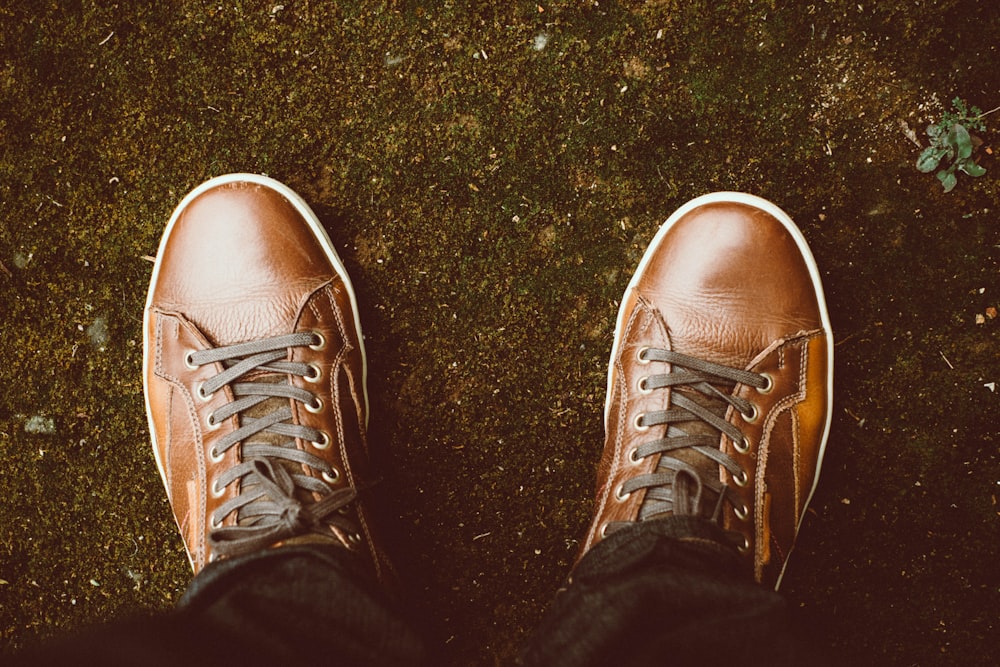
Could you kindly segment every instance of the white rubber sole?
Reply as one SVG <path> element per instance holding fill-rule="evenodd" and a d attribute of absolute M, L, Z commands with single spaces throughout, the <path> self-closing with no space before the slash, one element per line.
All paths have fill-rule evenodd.
<path fill-rule="evenodd" d="M 356 297 L 348 274 L 328 235 L 316 215 L 304 200 L 290 188 L 277 180 L 262 175 L 242 173 L 232 173 L 213 178 L 203 183 L 187 194 L 178 205 L 171 216 L 161 238 L 151 278 L 143 315 L 143 384 L 146 412 L 154 454 L 161 476 L 166 484 L 165 470 L 159 456 L 146 383 L 149 376 L 150 353 L 148 335 L 149 315 L 154 287 L 157 283 L 160 267 L 159 259 L 177 220 L 193 200 L 208 190 L 231 183 L 251 183 L 273 190 L 290 202 L 308 224 L 344 285 L 349 297 L 362 359 L 362 381 L 365 422 L 367 426 L 369 415 L 369 402 L 367 386 L 367 360 L 358 312 Z"/>
<path fill-rule="evenodd" d="M 803 234 L 787 213 L 771 202 L 760 197 L 744 193 L 723 191 L 704 195 L 687 202 L 677 210 L 662 224 L 647 248 L 625 291 L 626 296 L 636 287 L 638 278 L 657 251 L 666 234 L 677 222 L 693 209 L 707 204 L 720 203 L 739 203 L 756 208 L 770 215 L 779 221 L 791 235 L 806 262 L 819 305 L 822 325 L 829 338 L 828 350 L 827 411 L 822 440 L 820 446 L 816 473 L 799 521 L 800 525 L 817 486 L 832 420 L 833 400 L 833 335 L 818 266 Z M 619 309 L 608 371 L 608 380 L 605 409 L 605 426 L 610 412 L 611 390 L 615 360 L 618 354 L 625 315 L 624 308 L 627 299 L 623 298 Z M 784 567 L 779 576 L 775 589 L 779 586 L 784 573 Z"/>

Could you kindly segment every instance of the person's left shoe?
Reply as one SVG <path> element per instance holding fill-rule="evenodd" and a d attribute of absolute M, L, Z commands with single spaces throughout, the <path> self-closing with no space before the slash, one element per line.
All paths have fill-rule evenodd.
<path fill-rule="evenodd" d="M 245 555 L 276 546 L 312 542 L 331 543 L 363 555 L 383 582 L 390 568 L 373 536 L 363 496 L 374 481 L 369 470 L 366 430 L 368 415 L 365 351 L 351 282 L 323 227 L 307 204 L 285 185 L 264 176 L 233 174 L 210 180 L 192 191 L 176 209 L 161 240 L 145 308 L 144 381 L 148 419 L 156 461 L 195 573 L 215 558 Z"/>

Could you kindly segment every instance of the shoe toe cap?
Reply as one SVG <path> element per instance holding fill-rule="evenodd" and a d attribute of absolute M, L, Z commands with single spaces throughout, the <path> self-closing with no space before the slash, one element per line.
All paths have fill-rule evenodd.
<path fill-rule="evenodd" d="M 296 207 L 278 191 L 257 183 L 235 181 L 223 183 L 208 189 L 182 204 L 175 213 L 161 247 L 150 302 L 158 308 L 181 312 L 218 345 L 231 343 L 288 331 L 306 297 L 336 275 L 320 241 Z"/>
<path fill-rule="evenodd" d="M 660 249 L 648 264 L 636 286 L 641 295 L 656 306 L 666 321 L 675 350 L 689 354 L 717 356 L 720 341 L 730 341 L 727 357 L 717 361 L 741 367 L 775 340 L 803 331 L 819 328 L 822 324 L 820 297 L 810 266 L 813 260 L 800 246 L 792 229 L 764 210 L 738 202 L 720 202 L 697 207 L 676 221 L 660 240 Z"/>

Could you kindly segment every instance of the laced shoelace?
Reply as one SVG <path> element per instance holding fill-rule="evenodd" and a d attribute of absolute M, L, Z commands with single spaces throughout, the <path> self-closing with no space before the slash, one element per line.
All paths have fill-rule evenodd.
<path fill-rule="evenodd" d="M 307 426 L 291 423 L 292 413 L 287 398 L 302 403 L 307 411 L 318 412 L 323 408 L 322 401 L 311 392 L 288 383 L 287 375 L 299 376 L 316 382 L 322 374 L 317 367 L 308 363 L 286 361 L 289 349 L 299 347 L 321 348 L 325 343 L 319 333 L 294 333 L 189 353 L 184 361 L 191 369 L 220 362 L 225 369 L 196 388 L 197 396 L 205 401 L 228 384 L 234 397 L 233 401 L 215 410 L 207 419 L 208 429 L 217 428 L 234 414 L 239 416 L 239 427 L 216 442 L 209 454 L 213 461 L 219 462 L 229 449 L 242 441 L 242 462 L 223 472 L 209 491 L 219 497 L 232 482 L 240 481 L 240 494 L 221 505 L 212 515 L 209 543 L 214 553 L 224 556 L 238 556 L 269 547 L 280 541 L 310 533 L 321 533 L 324 526 L 337 526 L 354 540 L 359 539 L 356 528 L 343 511 L 356 497 L 355 491 L 346 487 L 334 491 L 331 486 L 341 473 L 317 455 L 296 448 L 295 438 L 313 442 L 318 448 L 330 447 L 330 438 L 326 433 Z M 223 518 L 236 511 L 236 526 L 221 527 Z M 319 472 L 319 478 L 302 473 L 303 464 Z"/>
<path fill-rule="evenodd" d="M 633 462 L 659 453 L 660 459 L 655 472 L 638 475 L 624 482 L 616 491 L 619 498 L 645 488 L 646 494 L 638 517 L 640 521 L 667 514 L 702 515 L 705 492 L 709 489 L 717 499 L 709 518 L 720 526 L 724 504 L 728 502 L 741 520 L 747 516 L 748 510 L 733 491 L 715 475 L 707 474 L 688 461 L 678 457 L 682 451 L 694 452 L 725 468 L 740 487 L 748 482 L 747 474 L 738 462 L 719 448 L 717 431 L 731 439 L 738 451 L 746 451 L 748 444 L 740 429 L 726 421 L 724 416 L 728 406 L 735 407 L 749 422 L 757 418 L 757 407 L 745 399 L 722 391 L 716 386 L 731 387 L 741 383 L 766 391 L 772 384 L 767 376 L 710 362 L 673 351 L 655 348 L 642 348 L 637 355 L 641 364 L 662 363 L 671 365 L 667 372 L 640 378 L 639 391 L 646 393 L 665 388 L 672 388 L 668 409 L 640 414 L 633 425 L 641 432 L 658 425 L 667 425 L 665 437 L 643 443 L 631 453 Z M 690 432 L 681 425 L 685 423 L 702 423 L 711 427 L 712 433 Z M 608 530 L 615 530 L 625 523 L 608 525 Z M 688 459 L 698 460 L 698 456 L 684 455 Z M 689 430 L 705 431 L 703 427 Z"/>

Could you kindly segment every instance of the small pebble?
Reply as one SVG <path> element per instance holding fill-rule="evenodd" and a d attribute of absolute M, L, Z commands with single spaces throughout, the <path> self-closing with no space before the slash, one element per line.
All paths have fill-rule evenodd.
<path fill-rule="evenodd" d="M 35 415 L 26 420 L 24 428 L 26 432 L 33 434 L 43 434 L 50 435 L 56 433 L 56 428 L 54 419 L 50 417 L 46 417 L 39 415 Z"/>
<path fill-rule="evenodd" d="M 92 345 L 99 350 L 103 351 L 110 338 L 107 322 L 103 317 L 97 317 L 94 321 L 85 331 Z"/>

